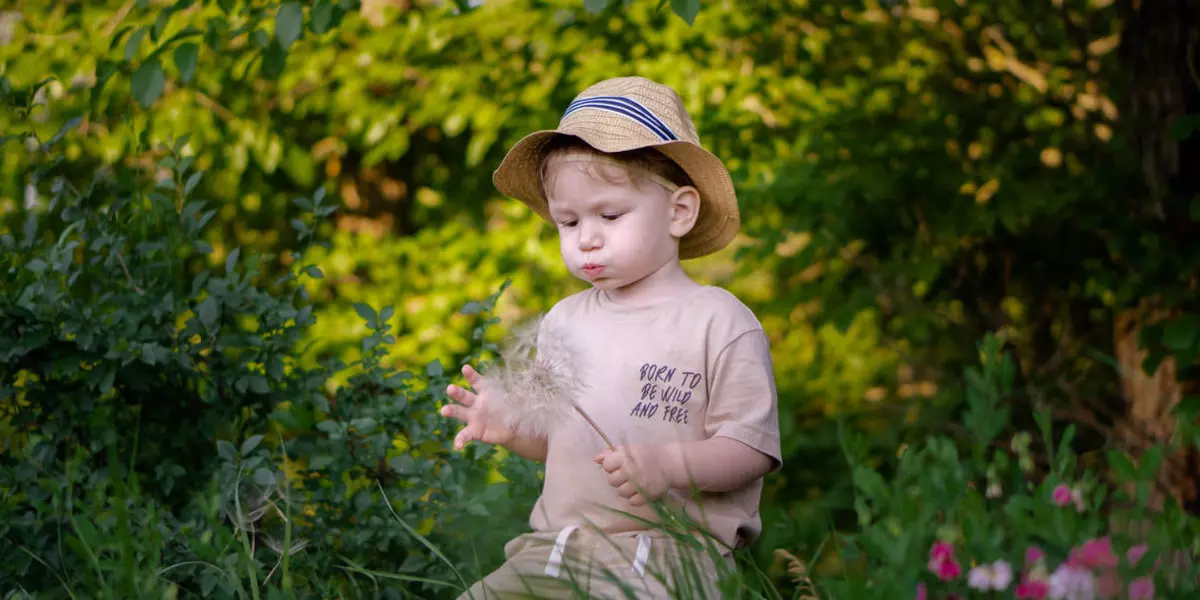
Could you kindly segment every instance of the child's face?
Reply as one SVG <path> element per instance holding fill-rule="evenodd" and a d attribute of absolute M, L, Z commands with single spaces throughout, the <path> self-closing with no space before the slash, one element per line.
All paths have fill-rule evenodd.
<path fill-rule="evenodd" d="M 663 187 L 651 181 L 631 182 L 621 167 L 605 164 L 560 163 L 550 167 L 547 193 L 550 212 L 559 232 L 561 254 L 571 273 L 600 289 L 611 290 L 626 288 L 654 273 L 670 261 L 678 261 L 678 239 L 688 231 L 694 221 L 692 203 L 675 201 L 680 193 L 687 194 L 688 187 L 673 194 Z M 591 169 L 604 169 L 606 177 L 602 178 L 592 173 Z"/>

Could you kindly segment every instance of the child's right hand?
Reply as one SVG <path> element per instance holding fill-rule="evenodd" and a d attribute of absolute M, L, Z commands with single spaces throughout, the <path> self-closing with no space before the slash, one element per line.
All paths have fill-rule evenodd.
<path fill-rule="evenodd" d="M 469 365 L 463 365 L 462 372 L 467 381 L 478 393 L 470 391 L 452 384 L 447 387 L 447 394 L 459 404 L 449 404 L 440 409 L 443 416 L 465 422 L 466 426 L 456 435 L 454 443 L 456 449 L 462 450 L 469 441 L 476 441 L 496 445 L 506 445 L 513 441 L 514 434 L 509 428 L 505 427 L 498 415 L 489 412 L 489 399 L 486 389 L 481 389 L 482 376 Z"/>

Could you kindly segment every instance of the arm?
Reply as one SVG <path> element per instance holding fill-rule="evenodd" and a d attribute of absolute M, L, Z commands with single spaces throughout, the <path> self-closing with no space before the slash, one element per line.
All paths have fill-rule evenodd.
<path fill-rule="evenodd" d="M 690 491 L 723 492 L 738 489 L 766 475 L 775 467 L 774 460 L 767 455 L 735 439 L 719 436 L 697 442 L 658 444 L 637 444 L 604 451 L 593 459 L 608 473 L 608 481 L 621 497 L 628 499 L 632 505 L 637 506 L 659 498 L 672 488 Z"/>
<path fill-rule="evenodd" d="M 547 454 L 547 439 L 544 437 L 534 439 L 515 437 L 503 445 L 510 452 L 518 455 L 525 459 L 537 462 L 545 462 Z"/>
<path fill-rule="evenodd" d="M 662 454 L 664 474 L 671 488 L 691 490 L 693 486 L 701 491 L 712 492 L 724 492 L 737 489 L 763 477 L 773 469 L 773 458 L 739 441 L 725 437 L 714 437 L 700 442 L 666 444 Z"/>

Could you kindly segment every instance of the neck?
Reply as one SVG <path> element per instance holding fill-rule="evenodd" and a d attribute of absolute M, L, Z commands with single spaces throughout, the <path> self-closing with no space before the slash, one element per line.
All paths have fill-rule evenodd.
<path fill-rule="evenodd" d="M 633 306 L 654 304 L 674 297 L 684 292 L 689 291 L 700 285 L 690 278 L 684 271 L 679 260 L 673 257 L 657 269 L 641 279 L 625 286 L 605 291 L 612 302 Z"/>

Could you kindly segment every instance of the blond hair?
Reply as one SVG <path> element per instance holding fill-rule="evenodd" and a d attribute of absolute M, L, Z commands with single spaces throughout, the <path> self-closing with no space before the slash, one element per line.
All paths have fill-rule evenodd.
<path fill-rule="evenodd" d="M 630 183 L 636 186 L 659 179 L 673 184 L 675 188 L 694 185 L 687 173 L 676 163 L 665 155 L 652 148 L 642 148 L 624 152 L 606 153 L 592 147 L 578 137 L 562 135 L 553 137 L 542 149 L 537 170 L 538 182 L 542 196 L 548 198 L 548 190 L 553 184 L 553 175 L 552 168 L 559 158 L 572 154 L 589 154 L 606 158 L 605 163 L 617 163 L 623 167 L 624 177 L 616 178 L 607 170 L 595 168 L 594 164 L 583 163 L 591 176 L 599 178 L 613 185 L 622 185 Z M 669 190 L 673 186 L 666 186 Z"/>

